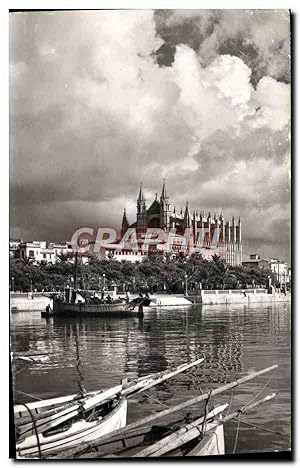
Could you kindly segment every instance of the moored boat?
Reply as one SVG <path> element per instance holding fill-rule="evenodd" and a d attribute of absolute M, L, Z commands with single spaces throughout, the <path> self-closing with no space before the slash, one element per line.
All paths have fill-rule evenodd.
<path fill-rule="evenodd" d="M 19 420 L 18 431 L 18 438 L 16 448 L 17 458 L 30 457 L 30 458 L 43 457 L 56 450 L 68 449 L 81 443 L 87 442 L 126 425 L 127 409 L 127 401 L 125 398 L 110 400 L 104 404 L 95 405 L 89 410 L 85 410 L 84 405 L 81 407 L 81 401 L 75 409 L 73 404 L 62 407 L 53 414 L 51 410 L 41 414 L 41 418 L 31 422 L 27 419 Z M 84 413 L 84 418 L 81 414 L 81 408 Z"/>
<path fill-rule="evenodd" d="M 121 428 L 126 425 L 127 407 L 127 399 L 201 363 L 204 359 L 199 359 L 191 363 L 187 363 L 165 371 L 145 376 L 130 382 L 124 381 L 120 384 L 103 392 L 92 392 L 84 394 L 73 395 L 23 404 L 15 405 L 14 409 L 16 433 L 16 450 L 17 458 L 40 458 L 45 457 L 54 452 L 70 449 L 85 442 L 89 442 Z"/>
<path fill-rule="evenodd" d="M 239 419 L 241 415 L 250 411 L 261 404 L 271 400 L 276 397 L 276 393 L 269 394 L 259 400 L 256 397 L 262 393 L 262 389 L 240 408 L 230 414 L 223 415 L 224 410 L 230 405 L 226 404 L 217 407 L 209 411 L 208 407 L 213 397 L 236 387 L 266 373 L 276 370 L 279 366 L 275 365 L 247 375 L 239 379 L 166 409 L 149 415 L 122 428 L 93 441 L 88 446 L 79 446 L 68 451 L 58 453 L 54 458 L 59 459 L 94 458 L 124 458 L 167 457 L 193 457 L 215 455 L 221 455 L 225 453 L 223 425 L 229 421 L 237 419 L 241 422 L 245 422 Z M 185 417 L 178 421 L 160 426 L 152 425 L 155 420 L 165 418 L 172 414 L 178 413 L 182 414 L 182 410 L 189 407 L 198 406 L 200 402 L 205 402 L 205 406 L 200 417 L 187 421 Z"/>
<path fill-rule="evenodd" d="M 90 452 L 83 457 L 86 458 L 130 458 L 163 457 L 198 456 L 219 455 L 225 454 L 224 433 L 222 425 L 213 425 L 213 422 L 221 421 L 222 413 L 229 406 L 226 404 L 215 408 L 208 413 L 206 417 L 203 416 L 191 422 L 187 423 L 185 419 L 166 425 L 158 425 L 148 426 L 123 432 L 119 435 L 113 436 L 97 446 L 97 451 Z M 205 422 L 205 430 L 202 429 Z"/>
<path fill-rule="evenodd" d="M 129 302 L 119 300 L 108 302 L 101 300 L 94 296 L 87 296 L 84 291 L 76 291 L 71 300 L 65 300 L 61 295 L 56 295 L 50 299 L 52 299 L 52 307 L 48 303 L 46 310 L 41 312 L 41 317 L 64 316 L 70 316 L 74 315 L 87 316 L 120 317 L 143 316 L 144 307 L 149 305 L 152 300 L 147 297 L 138 297 Z"/>

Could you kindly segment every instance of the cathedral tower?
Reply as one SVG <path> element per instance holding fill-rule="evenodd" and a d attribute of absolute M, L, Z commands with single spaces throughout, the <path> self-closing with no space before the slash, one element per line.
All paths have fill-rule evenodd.
<path fill-rule="evenodd" d="M 137 230 L 142 231 L 147 229 L 147 216 L 146 201 L 144 197 L 142 186 L 141 182 L 137 202 Z"/>
<path fill-rule="evenodd" d="M 160 198 L 160 228 L 165 229 L 169 229 L 170 227 L 170 215 L 171 217 L 169 198 L 166 192 L 165 179 L 164 179 L 161 197 Z"/>
<path fill-rule="evenodd" d="M 123 218 L 122 221 L 121 232 L 121 236 L 122 238 L 128 229 L 129 225 L 129 224 L 126 213 L 126 209 L 124 208 Z"/>

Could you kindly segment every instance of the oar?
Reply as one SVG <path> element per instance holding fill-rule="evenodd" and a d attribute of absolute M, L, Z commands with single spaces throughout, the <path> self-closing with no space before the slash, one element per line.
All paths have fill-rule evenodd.
<path fill-rule="evenodd" d="M 162 448 L 166 447 L 175 440 L 179 436 L 196 427 L 203 423 L 204 419 L 204 415 L 200 417 L 191 423 L 185 425 L 175 432 L 165 437 L 161 440 L 152 445 L 148 446 L 137 453 L 132 456 L 134 457 L 146 457 L 157 451 Z M 206 421 L 220 414 L 230 405 L 225 404 L 219 406 L 215 408 L 207 414 Z M 199 430 L 198 433 L 199 436 Z"/>
<path fill-rule="evenodd" d="M 124 434 L 132 429 L 149 423 L 190 406 L 194 405 L 211 397 L 224 392 L 255 378 L 278 368 L 278 365 L 274 365 L 250 374 L 237 380 L 209 392 L 193 398 L 170 408 L 148 416 L 132 423 L 123 428 L 118 429 L 102 436 L 89 442 L 89 449 L 96 447 L 112 437 L 120 434 Z M 82 447 L 79 447 L 69 450 L 64 453 L 64 457 L 67 458 L 74 456 L 79 453 L 82 453 Z"/>

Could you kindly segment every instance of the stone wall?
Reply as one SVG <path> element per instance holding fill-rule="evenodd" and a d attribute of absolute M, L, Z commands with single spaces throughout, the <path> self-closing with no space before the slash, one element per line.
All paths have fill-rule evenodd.
<path fill-rule="evenodd" d="M 31 295 L 27 293 L 10 293 L 10 311 L 38 311 L 45 310 L 45 307 L 50 303 L 50 299 L 44 296 L 40 293 L 33 293 L 31 299 Z"/>
<path fill-rule="evenodd" d="M 191 296 L 191 298 L 194 302 L 211 305 L 216 304 L 237 304 L 262 303 L 285 302 L 290 300 L 290 295 L 286 295 L 282 293 L 278 293 L 268 294 L 267 290 L 261 289 L 247 289 L 243 290 L 202 290 L 199 295 L 195 296 Z"/>

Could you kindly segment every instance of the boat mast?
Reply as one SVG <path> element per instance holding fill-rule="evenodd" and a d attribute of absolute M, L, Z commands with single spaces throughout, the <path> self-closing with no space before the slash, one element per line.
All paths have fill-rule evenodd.
<path fill-rule="evenodd" d="M 77 274 L 78 258 L 78 252 L 76 249 L 75 258 L 74 277 L 74 290 L 77 290 Z"/>

